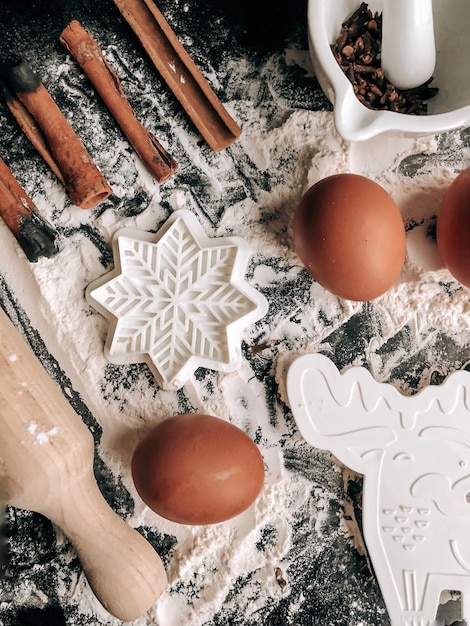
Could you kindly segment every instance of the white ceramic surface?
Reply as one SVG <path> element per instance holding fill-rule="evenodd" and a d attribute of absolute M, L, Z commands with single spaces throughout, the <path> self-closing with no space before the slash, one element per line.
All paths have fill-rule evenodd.
<path fill-rule="evenodd" d="M 339 134 L 345 139 L 351 141 L 362 141 L 383 133 L 396 133 L 408 136 L 420 136 L 438 133 L 470 125 L 470 64 L 467 59 L 470 48 L 470 3 L 466 0 L 433 0 L 436 49 L 436 64 L 433 85 L 439 87 L 439 93 L 429 101 L 428 116 L 416 116 L 386 111 L 375 111 L 367 108 L 356 98 L 351 84 L 338 65 L 330 48 L 339 34 L 342 23 L 359 7 L 359 0 L 309 0 L 308 13 L 308 26 L 313 67 L 320 84 L 327 96 L 334 105 L 335 123 Z M 372 11 L 382 11 L 382 0 L 371 0 L 368 4 Z"/>
<path fill-rule="evenodd" d="M 240 335 L 241 329 L 263 317 L 268 307 L 265 297 L 246 282 L 244 276 L 249 257 L 249 248 L 246 241 L 238 237 L 208 239 L 196 217 L 190 211 L 181 209 L 172 214 L 163 227 L 155 235 L 130 229 L 119 229 L 113 239 L 115 269 L 89 285 L 86 291 L 87 301 L 112 322 L 105 346 L 105 355 L 110 362 L 118 364 L 146 362 L 160 386 L 166 389 L 179 389 L 199 366 L 229 373 L 238 368 L 241 358 Z"/>
<path fill-rule="evenodd" d="M 412 89 L 424 84 L 432 77 L 435 69 L 436 55 L 433 16 L 433 0 L 382 0 L 382 33 L 381 64 L 387 79 L 399 89 Z"/>

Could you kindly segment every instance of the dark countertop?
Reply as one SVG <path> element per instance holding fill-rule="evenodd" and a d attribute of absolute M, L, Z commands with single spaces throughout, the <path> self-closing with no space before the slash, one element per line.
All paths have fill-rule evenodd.
<path fill-rule="evenodd" d="M 134 36 L 110 0 L 3 0 L 0 4 L 0 30 L 3 60 L 13 53 L 27 57 L 65 111 L 73 111 L 73 122 L 82 131 L 99 162 L 110 155 L 102 146 L 103 133 L 94 132 L 89 120 L 101 115 L 109 143 L 120 136 L 99 101 L 93 101 L 88 111 L 73 108 L 74 98 L 90 90 L 85 81 L 69 83 L 63 66 L 66 55 L 57 38 L 70 19 L 78 19 L 94 34 L 103 49 L 125 52 L 129 65 L 119 68 L 128 85 L 137 84 L 130 97 L 138 115 L 146 118 L 180 164 L 180 170 L 161 193 L 161 206 L 170 210 L 170 192 L 183 189 L 192 199 L 194 209 L 210 228 L 218 229 L 228 209 L 247 198 L 262 199 L 275 183 L 269 172 L 260 170 L 238 146 L 223 156 L 212 154 L 191 125 L 178 104 L 155 73 Z M 258 384 L 262 385 L 273 423 L 283 414 L 286 432 L 280 443 L 285 470 L 310 486 L 310 498 L 295 512 L 290 548 L 276 575 L 280 587 L 289 579 L 289 593 L 271 596 L 252 613 L 245 612 L 247 594 L 257 588 L 250 572 L 233 581 L 224 603 L 203 626 L 233 625 L 294 626 L 390 626 L 381 594 L 366 556 L 356 549 L 343 529 L 352 514 L 361 523 L 361 478 L 350 481 L 345 495 L 343 476 L 330 456 L 299 442 L 289 410 L 280 395 L 275 371 L 276 349 L 266 351 L 257 362 L 244 345 L 244 357 L 254 369 Z M 307 51 L 306 0 L 287 5 L 276 0 L 240 0 L 233 2 L 163 0 L 157 4 L 205 75 L 218 77 L 214 88 L 224 103 L 243 99 L 259 111 L 259 119 L 269 130 L 281 125 L 292 111 L 332 111 L 314 76 L 295 63 L 286 62 L 285 48 Z M 28 624 L 54 626 L 116 626 L 117 620 L 93 619 L 68 602 L 59 589 L 75 584 L 81 567 L 66 542 L 58 541 L 52 524 L 40 515 L 8 508 L 6 522 L 10 550 L 0 596 L 0 625 L 5 626 Z M 392 381 L 411 392 L 419 387 L 435 357 L 440 359 L 440 368 L 431 381 L 439 384 L 449 372 L 470 362 L 470 347 L 449 340 L 443 332 L 429 333 L 429 340 L 415 343 L 410 339 L 416 331 L 412 322 L 406 324 L 376 353 L 385 361 L 405 352 L 406 356 L 390 368 Z M 1 303 L 93 433 L 98 451 L 102 434 L 89 406 L 47 347 L 0 266 L 2 277 Z M 134 181 L 137 194 L 116 196 L 94 211 L 92 220 L 79 226 L 61 223 L 59 210 L 50 212 L 63 240 L 76 241 L 77 230 L 92 245 L 104 271 L 113 262 L 109 242 L 94 224 L 107 209 L 124 220 L 140 215 L 150 203 L 150 193 Z M 46 169 L 12 120 L 4 103 L 0 103 L 1 155 L 30 194 L 47 194 Z M 381 334 L 373 306 L 366 303 L 326 337 L 323 346 L 331 352 L 339 368 L 361 360 L 372 337 Z M 301 271 L 293 281 L 265 293 L 273 307 L 269 324 L 284 314 L 295 324 L 296 311 L 309 298 L 311 279 Z M 97 453 L 95 468 L 98 482 L 111 506 L 124 517 L 133 513 L 134 504 L 128 491 Z M 175 556 L 176 538 L 144 526 L 140 529 L 168 564 Z M 265 552 L 278 540 L 276 526 L 265 526 L 258 549 Z M 426 168 L 427 158 L 415 155 L 402 164 L 413 176 Z M 233 75 L 234 64 L 249 61 L 250 71 L 241 83 Z M 184 588 L 188 603 L 199 595 L 197 575 Z M 150 77 L 156 98 L 150 101 L 137 83 Z M 32 591 L 26 606 L 19 605 L 18 599 L 30 585 Z M 222 190 L 218 192 L 208 171 L 215 171 Z M 179 394 L 180 407 L 190 407 L 190 398 Z M 272 79 L 269 62 L 276 59 L 276 80 Z M 459 137 L 466 147 L 468 139 L 463 130 Z M 452 152 L 442 141 L 443 155 Z M 116 372 L 116 388 L 124 383 Z M 113 163 L 115 181 L 120 164 Z M 329 493 L 329 501 L 322 501 L 322 493 Z M 322 508 L 321 519 L 314 512 Z"/>

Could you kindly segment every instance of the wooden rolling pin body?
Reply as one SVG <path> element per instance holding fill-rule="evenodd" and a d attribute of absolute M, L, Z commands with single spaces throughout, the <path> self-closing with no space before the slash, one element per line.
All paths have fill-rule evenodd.
<path fill-rule="evenodd" d="M 94 446 L 92 435 L 4 312 L 0 310 L 0 499 L 16 507 L 35 511 L 46 516 L 64 532 L 76 550 L 86 576 L 96 596 L 109 612 L 123 621 L 130 621 L 142 615 L 154 604 L 165 588 L 167 581 L 165 570 L 159 556 L 148 542 L 117 515 L 107 504 L 97 486 L 93 472 Z"/>

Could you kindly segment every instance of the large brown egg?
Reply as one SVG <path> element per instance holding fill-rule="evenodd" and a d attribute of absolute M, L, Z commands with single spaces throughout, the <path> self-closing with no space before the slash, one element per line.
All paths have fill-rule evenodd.
<path fill-rule="evenodd" d="M 436 233 L 438 249 L 443 263 L 452 275 L 465 286 L 470 287 L 470 168 L 461 172 L 454 180 L 444 194 L 439 209 L 436 226 Z"/>
<path fill-rule="evenodd" d="M 132 460 L 132 474 L 135 486 L 142 500 L 153 510 L 164 518 L 184 524 L 212 524 L 227 520 L 241 513 L 253 503 L 261 491 L 264 480 L 264 463 L 258 448 L 245 432 L 225 420 L 205 414 L 183 414 L 166 419 L 151 430 L 136 447 Z"/>
<path fill-rule="evenodd" d="M 398 208 L 386 190 L 374 181 L 360 175 L 346 173 L 326 177 L 315 184 L 303 195 L 294 215 L 293 232 L 296 251 L 306 268 L 316 281 L 332 293 L 341 298 L 358 301 L 367 301 L 382 295 L 397 281 L 404 263 L 406 251 L 406 237 L 403 221 Z"/>

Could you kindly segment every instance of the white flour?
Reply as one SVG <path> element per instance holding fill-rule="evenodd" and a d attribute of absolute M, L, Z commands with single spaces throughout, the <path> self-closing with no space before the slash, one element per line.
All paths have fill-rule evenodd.
<path fill-rule="evenodd" d="M 34 444 L 43 445 L 47 443 L 50 443 L 51 439 L 57 435 L 59 431 L 57 427 L 52 427 L 47 430 L 41 429 L 35 421 L 31 421 L 26 424 L 26 429 L 28 433 L 32 436 L 32 440 Z"/>
<path fill-rule="evenodd" d="M 109 323 L 87 304 L 83 294 L 88 284 L 110 269 L 102 266 L 99 248 L 81 234 L 83 225 L 92 224 L 108 245 L 115 230 L 125 227 L 156 231 L 172 210 L 193 207 L 186 187 L 156 186 L 139 162 L 133 156 L 121 171 L 113 170 L 113 190 L 117 197 L 132 199 L 142 187 L 151 197 L 147 209 L 128 218 L 109 208 L 100 214 L 68 206 L 61 187 L 52 179 L 33 197 L 43 214 L 63 230 L 71 231 L 58 256 L 30 265 L 18 255 L 9 271 L 11 281 L 19 286 L 18 274 L 33 276 L 35 313 L 28 295 L 18 288 L 19 297 L 103 430 L 99 453 L 135 500 L 135 510 L 127 521 L 131 526 L 151 528 L 177 539 L 168 563 L 169 588 L 154 609 L 134 623 L 138 626 L 204 626 L 222 609 L 245 615 L 247 623 L 258 618 L 269 602 L 291 597 L 291 611 L 301 599 L 292 593 L 297 581 L 290 579 L 289 568 L 296 514 L 302 507 L 311 506 L 313 532 L 320 542 L 329 523 L 328 501 L 333 495 L 320 489 L 312 494 L 312 484 L 300 474 L 285 469 L 282 445 L 302 446 L 301 437 L 279 410 L 269 406 L 263 384 L 255 376 L 251 360 L 245 359 L 239 371 L 228 376 L 209 372 L 204 378 L 195 377 L 183 390 L 193 409 L 227 418 L 254 437 L 261 432 L 259 444 L 267 469 L 265 490 L 253 507 L 235 520 L 208 527 L 187 527 L 163 520 L 143 505 L 134 489 L 128 467 L 135 444 L 151 425 L 182 410 L 178 394 L 157 390 L 145 369 L 122 369 L 119 376 L 129 376 L 128 384 L 113 388 L 113 379 L 105 374 L 108 364 L 102 351 Z M 298 109 L 283 110 L 276 124 L 269 124 L 249 98 L 231 101 L 227 106 L 244 130 L 233 151 L 245 153 L 259 172 L 266 174 L 272 183 L 227 208 L 216 227 L 207 220 L 202 222 L 209 236 L 237 235 L 246 239 L 251 246 L 253 262 L 247 275 L 253 287 L 289 300 L 289 292 L 282 293 L 282 284 L 298 281 L 305 273 L 294 250 L 291 228 L 293 210 L 306 188 L 327 175 L 351 170 L 350 148 L 335 133 L 332 114 Z M 440 334 L 450 335 L 457 346 L 466 346 L 470 321 L 468 290 L 460 287 L 442 267 L 430 271 L 419 266 L 419 250 L 412 249 L 397 285 L 371 304 L 377 329 L 362 347 L 359 365 L 367 363 L 377 380 L 390 380 L 401 359 L 418 352 Z M 307 298 L 299 298 L 286 316 L 287 305 L 272 308 L 268 319 L 242 333 L 246 346 L 266 344 L 258 358 L 272 361 L 281 399 L 287 402 L 285 379 L 286 368 L 299 353 L 329 349 L 342 326 L 362 312 L 364 304 L 340 301 L 312 281 Z M 448 166 L 432 156 L 440 151 L 436 138 L 411 143 L 405 152 L 396 156 L 394 166 L 372 174 L 395 198 L 407 224 L 433 218 L 443 192 L 465 161 Z M 82 613 L 108 624 L 119 624 L 100 607 L 81 576 L 59 578 L 61 594 Z M 199 149 L 183 131 L 179 136 L 189 159 L 205 173 L 215 189 L 225 187 L 220 174 L 231 167 L 231 154 L 220 155 L 214 167 L 199 158 Z M 406 157 L 427 152 L 430 169 L 411 176 L 398 170 Z M 411 330 L 408 349 L 400 346 L 388 356 L 381 349 L 405 327 Z M 250 574 L 243 596 L 245 604 L 241 605 L 239 596 L 229 594 L 235 581 Z M 293 50 L 287 52 L 287 63 L 305 63 L 305 55 Z M 258 548 L 268 528 L 276 529 L 271 542 L 262 550 Z M 43 437 L 52 437 L 54 432 L 41 433 L 31 424 L 30 432 L 41 443 Z M 26 603 L 40 589 L 19 589 Z M 420 385 L 430 380 L 434 370 L 424 371 Z M 413 387 L 404 380 L 396 380 L 406 393 Z M 122 139 L 115 154 L 126 153 L 127 146 Z M 339 533 L 349 537 L 347 526 L 341 521 Z M 266 69 L 273 68 L 280 59 L 272 58 Z M 71 71 L 66 63 L 61 69 L 64 76 Z M 10 236 L 2 230 L 2 240 Z M 421 243 L 433 247 L 429 239 Z"/>
<path fill-rule="evenodd" d="M 275 563 L 280 563 L 288 551 L 292 532 L 290 512 L 308 499 L 308 485 L 285 474 L 276 444 L 279 433 L 273 428 L 268 440 L 261 445 L 268 471 L 265 490 L 253 509 L 234 521 L 212 527 L 184 527 L 160 519 L 137 500 L 136 511 L 129 524 L 152 526 L 178 537 L 177 549 L 168 569 L 170 587 L 153 612 L 135 623 L 167 625 L 203 625 L 222 607 L 233 580 L 247 572 L 256 572 L 255 578 L 269 596 L 289 593 L 289 584 L 282 590 L 272 576 Z M 40 304 L 44 316 L 56 331 L 58 341 L 69 359 L 68 372 L 73 368 L 74 379 L 79 379 L 87 402 L 104 430 L 101 454 L 135 497 L 128 468 L 133 447 L 147 426 L 179 410 L 173 394 L 160 393 L 157 399 L 153 388 L 142 381 L 126 399 L 124 413 L 102 399 L 101 378 L 106 362 L 102 351 L 108 323 L 98 315 L 91 312 L 84 299 L 84 288 L 101 272 L 96 251 L 86 240 L 77 240 L 63 249 L 59 256 L 30 266 L 43 295 Z M 348 170 L 348 149 L 335 134 L 331 113 L 293 111 L 282 125 L 272 130 L 260 130 L 255 113 L 239 104 L 235 113 L 244 120 L 244 133 L 239 142 L 260 170 L 274 171 L 283 166 L 283 183 L 259 195 L 258 201 L 246 201 L 227 211 L 215 235 L 235 234 L 249 240 L 254 256 L 281 256 L 292 264 L 291 274 L 294 278 L 300 268 L 295 254 L 289 226 L 296 202 L 308 186 L 327 175 Z M 416 343 L 429 333 L 441 330 L 458 336 L 470 323 L 470 308 L 466 289 L 454 290 L 450 297 L 439 284 L 452 281 L 445 271 L 426 272 L 408 262 L 399 283 L 374 303 L 382 325 L 382 334 L 373 338 L 365 354 L 378 378 L 385 379 L 389 376 L 374 359 L 374 352 L 412 318 L 416 320 Z M 261 393 L 250 380 L 252 373 L 246 364 L 237 374 L 218 377 L 218 390 L 209 398 L 195 384 L 189 392 L 195 408 L 230 419 L 254 433 L 259 422 L 270 422 Z M 298 314 L 311 325 L 312 336 L 308 343 L 302 342 L 304 351 L 314 350 L 337 328 L 361 308 L 362 304 L 340 301 L 313 283 L 309 305 Z M 389 172 L 378 178 L 404 210 L 404 218 L 420 220 L 425 209 L 416 214 L 405 203 L 416 192 L 437 194 L 428 210 L 435 211 L 440 190 L 450 183 L 455 173 L 437 166 L 429 175 L 412 178 Z M 115 229 L 128 226 L 145 229 L 162 219 L 164 212 L 158 204 L 158 189 L 149 209 L 135 218 L 118 221 L 107 211 L 96 221 L 103 235 L 109 240 Z M 298 342 L 302 327 L 280 319 L 273 321 L 269 337 L 271 341 Z M 188 583 L 195 572 L 201 577 L 203 588 L 198 598 L 189 605 L 179 600 L 174 585 Z M 277 528 L 280 536 L 272 550 L 261 553 L 254 549 L 261 528 L 269 524 Z M 255 270 L 252 283 L 259 288 L 277 283 L 278 277 L 273 269 L 260 263 Z M 282 389 L 285 366 L 296 354 L 280 348 L 278 359 L 279 372 L 278 381 Z M 85 606 L 90 602 L 86 586 L 78 585 L 71 600 Z M 319 305 L 328 314 L 333 325 L 326 328 L 319 325 L 316 309 Z M 71 208 L 65 217 L 72 223 L 90 216 Z M 175 209 L 185 206 L 183 192 L 175 191 L 171 198 Z M 259 215 L 270 211 L 275 221 L 268 230 L 259 220 Z M 247 609 L 257 611 L 256 602 Z M 250 341 L 248 328 L 245 340 Z"/>

